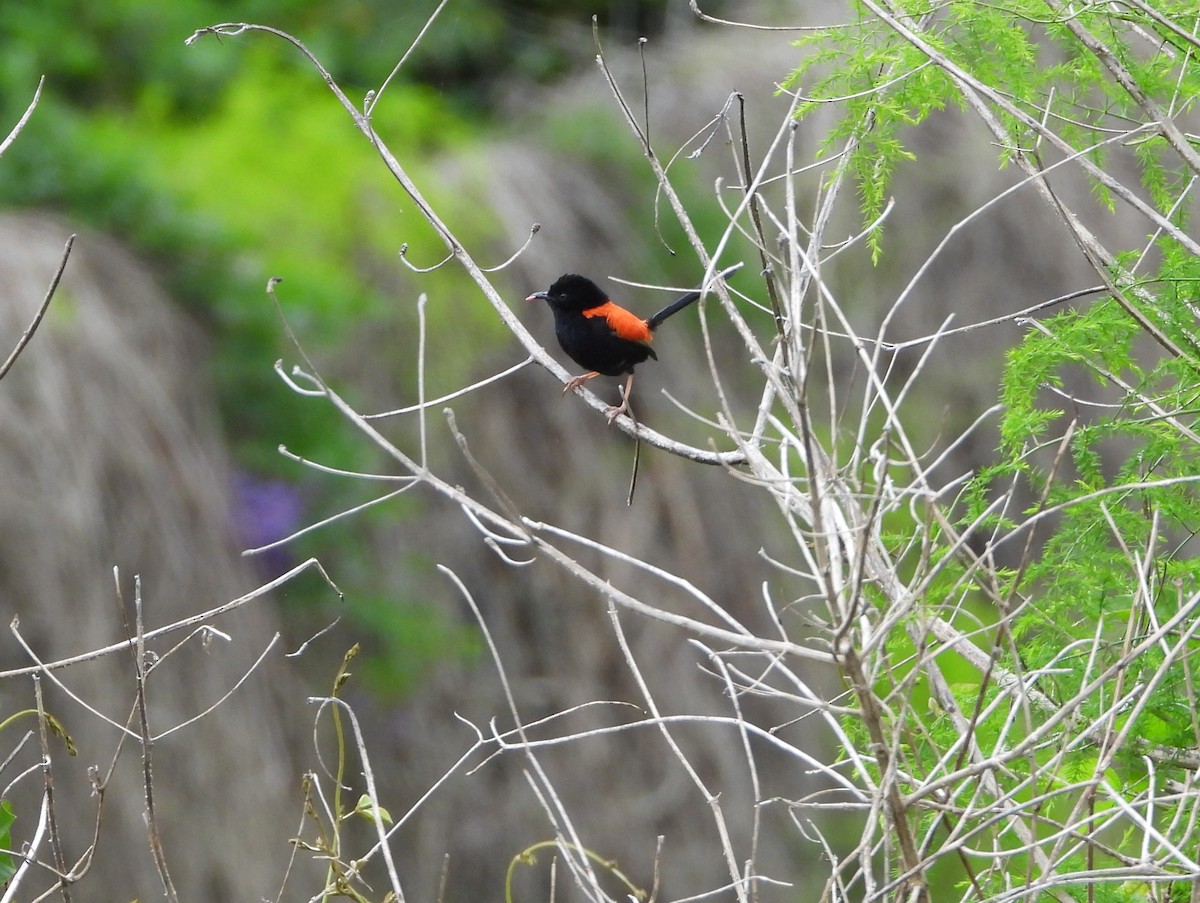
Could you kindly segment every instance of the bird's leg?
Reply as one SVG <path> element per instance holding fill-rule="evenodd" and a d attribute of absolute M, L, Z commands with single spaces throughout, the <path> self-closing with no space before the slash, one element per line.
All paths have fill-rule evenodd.
<path fill-rule="evenodd" d="M 629 405 L 629 400 L 634 373 L 630 373 L 625 386 L 621 389 L 622 403 L 618 406 L 610 407 L 607 413 L 609 425 L 622 413 L 626 413 L 633 419 L 633 415 Z"/>
<path fill-rule="evenodd" d="M 592 371 L 572 378 L 564 385 L 563 394 L 564 394 L 582 385 L 589 380 L 600 375 L 599 371 Z"/>

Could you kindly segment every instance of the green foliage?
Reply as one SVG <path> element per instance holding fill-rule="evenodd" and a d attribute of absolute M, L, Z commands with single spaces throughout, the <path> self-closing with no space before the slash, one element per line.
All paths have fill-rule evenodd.
<path fill-rule="evenodd" d="M 811 51 L 797 70 L 784 83 L 785 88 L 798 89 L 808 75 L 827 69 L 805 93 L 813 99 L 802 102 L 796 110 L 801 119 L 833 100 L 841 100 L 847 112 L 824 137 L 823 149 L 829 153 L 843 144 L 851 148 L 848 164 L 860 191 L 864 218 L 869 224 L 879 216 L 886 202 L 890 180 L 900 159 L 914 159 L 897 137 L 903 127 L 921 122 L 931 111 L 942 107 L 949 92 L 943 78 L 918 49 L 895 38 L 890 29 L 860 8 L 858 21 L 847 27 L 814 32 L 796 44 Z M 872 251 L 877 257 L 880 251 L 878 233 L 871 233 Z"/>
<path fill-rule="evenodd" d="M 363 676 L 371 690 L 382 700 L 401 700 L 441 662 L 475 658 L 480 649 L 478 634 L 474 629 L 455 620 L 440 608 L 432 604 L 410 599 L 397 604 L 396 600 L 388 598 L 355 597 L 351 602 L 351 614 L 370 638 L 364 650 Z"/>
<path fill-rule="evenodd" d="M 977 83 L 1001 90 L 1019 111 L 1037 120 L 1050 116 L 1061 135 L 1098 163 L 1104 162 L 1113 131 L 1143 115 L 1134 97 L 1116 88 L 1100 60 L 1038 0 L 996 6 L 965 0 L 941 4 L 910 0 L 897 4 L 896 24 L 886 23 L 857 2 L 858 18 L 851 23 L 809 33 L 796 45 L 809 51 L 783 86 L 802 91 L 806 99 L 796 109 L 801 119 L 836 101 L 846 112 L 823 140 L 826 153 L 847 147 L 849 166 L 861 195 L 864 220 L 872 223 L 884 209 L 898 162 L 914 157 L 901 140 L 903 131 L 947 106 L 964 104 L 961 86 L 936 60 L 942 59 Z M 1122 16 L 1101 5 L 1089 5 L 1070 18 L 1102 40 L 1148 95 L 1158 99 L 1166 110 L 1189 104 L 1200 92 L 1200 73 L 1191 61 L 1194 50 L 1177 33 L 1133 13 Z M 1163 162 L 1162 139 L 1147 133 L 1136 146 L 1144 183 L 1162 209 L 1170 208 L 1189 172 L 1177 158 Z M 1119 26 L 1131 19 L 1174 51 L 1144 54 L 1130 46 L 1130 30 Z M 1033 140 L 1027 120 L 1004 108 L 993 111 L 1016 141 Z M 1162 7 L 1163 17 L 1185 21 L 1195 11 L 1184 1 Z M 872 249 L 878 256 L 882 232 L 871 233 Z M 1106 188 L 1095 182 L 1097 195 L 1109 202 Z M 1009 159 L 1010 148 L 1001 150 L 1001 161 Z"/>
<path fill-rule="evenodd" d="M 1159 624 L 1169 622 L 1200 583 L 1200 561 L 1187 553 L 1200 516 L 1195 474 L 1200 473 L 1200 446 L 1187 426 L 1194 416 L 1164 417 L 1162 411 L 1182 412 L 1194 403 L 1196 379 L 1191 362 L 1146 354 L 1144 335 L 1119 305 L 1110 299 L 1050 319 L 1010 353 L 1005 376 L 1000 462 L 975 480 L 972 514 L 977 515 L 994 489 L 1025 481 L 1032 497 L 1026 516 L 1055 512 L 1036 527 L 1040 540 L 1022 566 L 1015 592 L 1028 601 L 1009 622 L 1020 658 L 1002 657 L 1003 667 L 1040 675 L 1037 688 L 1059 704 L 1073 703 L 1077 716 L 1059 728 L 1064 742 L 1085 725 L 1105 726 L 1056 764 L 1063 792 L 1043 813 L 1062 819 L 1080 803 L 1096 763 L 1096 750 L 1125 731 L 1135 742 L 1116 757 L 1104 778 L 1118 793 L 1135 797 L 1150 780 L 1185 780 L 1187 767 L 1161 761 L 1151 776 L 1145 755 L 1150 748 L 1192 750 L 1199 734 L 1192 714 L 1191 653 L 1197 647 L 1185 624 L 1135 656 L 1129 651 Z M 1111 715 L 1111 708 L 1124 687 L 1157 686 L 1146 707 Z M 1108 400 L 1097 408 L 1080 407 L 1081 384 Z M 1111 899 L 1136 899 L 1110 887 Z M 1116 380 L 1129 388 L 1110 392 Z M 995 730 L 984 722 L 981 735 Z"/>
<path fill-rule="evenodd" d="M 1022 804 L 1043 794 L 1034 823 L 1057 826 L 1094 812 L 1100 824 L 1116 803 L 1095 788 L 1101 783 L 1128 800 L 1191 780 L 1187 756 L 1199 743 L 1191 656 L 1198 648 L 1192 613 L 1154 643 L 1146 640 L 1192 604 L 1200 579 L 1194 536 L 1200 525 L 1200 436 L 1196 433 L 1200 362 L 1196 325 L 1200 262 L 1188 245 L 1158 228 L 1149 246 L 1117 249 L 1101 270 L 1115 291 L 1029 325 L 1021 342 L 1007 353 L 997 460 L 974 476 L 960 498 L 960 525 L 1007 538 L 1011 556 L 980 595 L 1007 606 L 982 617 L 974 638 L 993 628 L 996 673 L 1029 676 L 1042 701 L 1014 717 L 989 676 L 978 670 L 964 679 L 961 661 L 942 652 L 936 672 L 949 681 L 962 712 L 979 712 L 972 736 L 989 751 L 1047 729 L 1036 755 L 1006 763 L 994 791 L 986 784 L 973 788 L 972 811 L 995 814 L 987 801 Z M 848 151 L 846 164 L 859 190 L 863 218 L 871 223 L 885 207 L 898 164 L 911 156 L 909 130 L 944 108 L 971 100 L 987 109 L 1011 140 L 999 142 L 1000 165 L 1033 157 L 1039 168 L 1070 156 L 1047 139 L 1047 130 L 1099 168 L 1121 161 L 1142 180 L 1138 190 L 1170 222 L 1186 230 L 1195 171 L 1152 119 L 1156 108 L 1174 116 L 1191 110 L 1200 91 L 1200 68 L 1195 61 L 1195 3 L 1156 3 L 1156 15 L 1099 4 L 1071 5 L 1069 17 L 1057 18 L 1051 5 L 1025 0 L 999 5 L 957 0 L 942 5 L 908 0 L 886 5 L 894 20 L 860 2 L 855 22 L 808 35 L 799 44 L 809 52 L 786 86 L 802 93 L 801 118 L 835 102 L 843 115 L 826 139 L 825 153 Z M 897 754 L 913 774 L 939 772 L 961 726 L 936 719 L 896 730 L 911 740 Z M 871 689 L 888 703 L 922 660 L 910 634 L 894 628 L 887 641 L 891 668 Z M 1056 866 L 1059 875 L 1117 866 L 1141 839 L 1104 837 L 1104 842 Z M 950 567 L 929 584 L 925 605 L 929 617 L 960 611 L 967 571 Z M 1069 889 L 1080 900 L 1162 900 L 1163 887 L 1128 881 Z M 1024 858 L 962 881 L 983 894 L 1008 888 L 1023 875 Z M 971 831 L 944 811 L 924 813 L 921 830 Z M 908 700 L 915 710 L 932 709 L 926 676 L 918 675 Z M 1161 824 L 1189 817 L 1188 803 L 1163 803 Z M 1118 198 L 1097 178 L 1090 185 L 1101 203 L 1116 211 Z M 995 835 L 972 846 L 1016 849 L 1016 837 Z M 1151 689 L 1144 705 L 1116 705 L 1134 687 Z M 896 523 L 890 546 L 901 551 L 913 542 Z M 936 538 L 922 546 L 922 562 L 937 561 Z M 1014 491 L 1024 504 L 996 507 Z M 1056 721 L 1061 707 L 1070 705 L 1073 717 Z M 1128 743 L 1110 754 L 1117 737 Z"/>
<path fill-rule="evenodd" d="M 4 886 L 15 873 L 17 868 L 12 855 L 8 851 L 13 849 L 11 828 L 16 819 L 15 812 L 9 800 L 0 800 L 0 887 Z"/>

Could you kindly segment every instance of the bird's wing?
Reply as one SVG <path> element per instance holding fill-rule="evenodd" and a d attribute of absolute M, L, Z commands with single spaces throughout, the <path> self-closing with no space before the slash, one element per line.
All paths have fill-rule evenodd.
<path fill-rule="evenodd" d="M 606 321 L 609 327 L 616 336 L 630 341 L 648 344 L 652 341 L 653 334 L 647 322 L 625 309 L 610 301 L 603 304 L 583 311 L 583 316 L 589 318 L 601 317 Z"/>

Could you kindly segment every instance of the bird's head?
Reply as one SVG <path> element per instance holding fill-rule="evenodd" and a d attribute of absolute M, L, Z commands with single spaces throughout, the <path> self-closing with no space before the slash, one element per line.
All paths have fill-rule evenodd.
<path fill-rule="evenodd" d="M 552 308 L 571 311 L 581 311 L 600 306 L 609 300 L 605 292 L 591 280 L 586 277 L 575 274 L 565 274 L 555 281 L 547 291 L 535 292 L 525 299 L 530 302 L 540 300 L 546 301 Z"/>

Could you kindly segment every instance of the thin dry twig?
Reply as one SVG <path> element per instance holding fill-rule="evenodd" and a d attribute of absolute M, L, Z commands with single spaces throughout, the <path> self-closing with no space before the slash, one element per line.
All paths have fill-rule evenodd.
<path fill-rule="evenodd" d="M 0 381 L 5 377 L 36 331 L 48 309 L 65 271 L 67 262 L 77 234 L 71 234 L 67 241 L 58 267 L 51 281 L 47 291 L 39 308 L 30 324 L 24 331 L 13 350 L 0 366 Z"/>
<path fill-rule="evenodd" d="M 0 157 L 4 154 L 23 130 L 30 119 L 40 100 L 41 94 L 45 81 L 45 76 L 41 76 L 32 99 L 25 112 L 4 140 L 0 144 Z"/>
<path fill-rule="evenodd" d="M 166 898 L 177 903 L 179 897 L 171 877 L 159 829 L 153 775 L 153 756 L 154 738 L 150 730 L 146 699 L 148 653 L 146 648 L 140 575 L 134 575 L 134 619 L 131 632 L 128 614 L 121 590 L 119 571 L 114 568 L 114 580 L 116 584 L 116 595 L 129 643 L 128 647 L 134 664 L 136 695 L 136 708 L 142 754 L 144 799 L 146 803 L 145 816 L 149 842 L 156 869 L 159 875 Z"/>
<path fill-rule="evenodd" d="M 316 558 L 310 558 L 270 581 L 261 585 L 248 593 L 207 611 L 181 619 L 164 626 L 144 631 L 144 641 L 206 623 L 261 597 L 295 579 L 299 574 L 315 569 L 340 599 L 344 596 L 329 577 L 324 568 Z M 0 680 L 58 670 L 113 654 L 131 648 L 133 642 L 129 639 L 66 658 L 24 667 L 0 671 Z M 15 632 L 19 625 L 19 618 L 14 617 L 9 627 Z"/>

